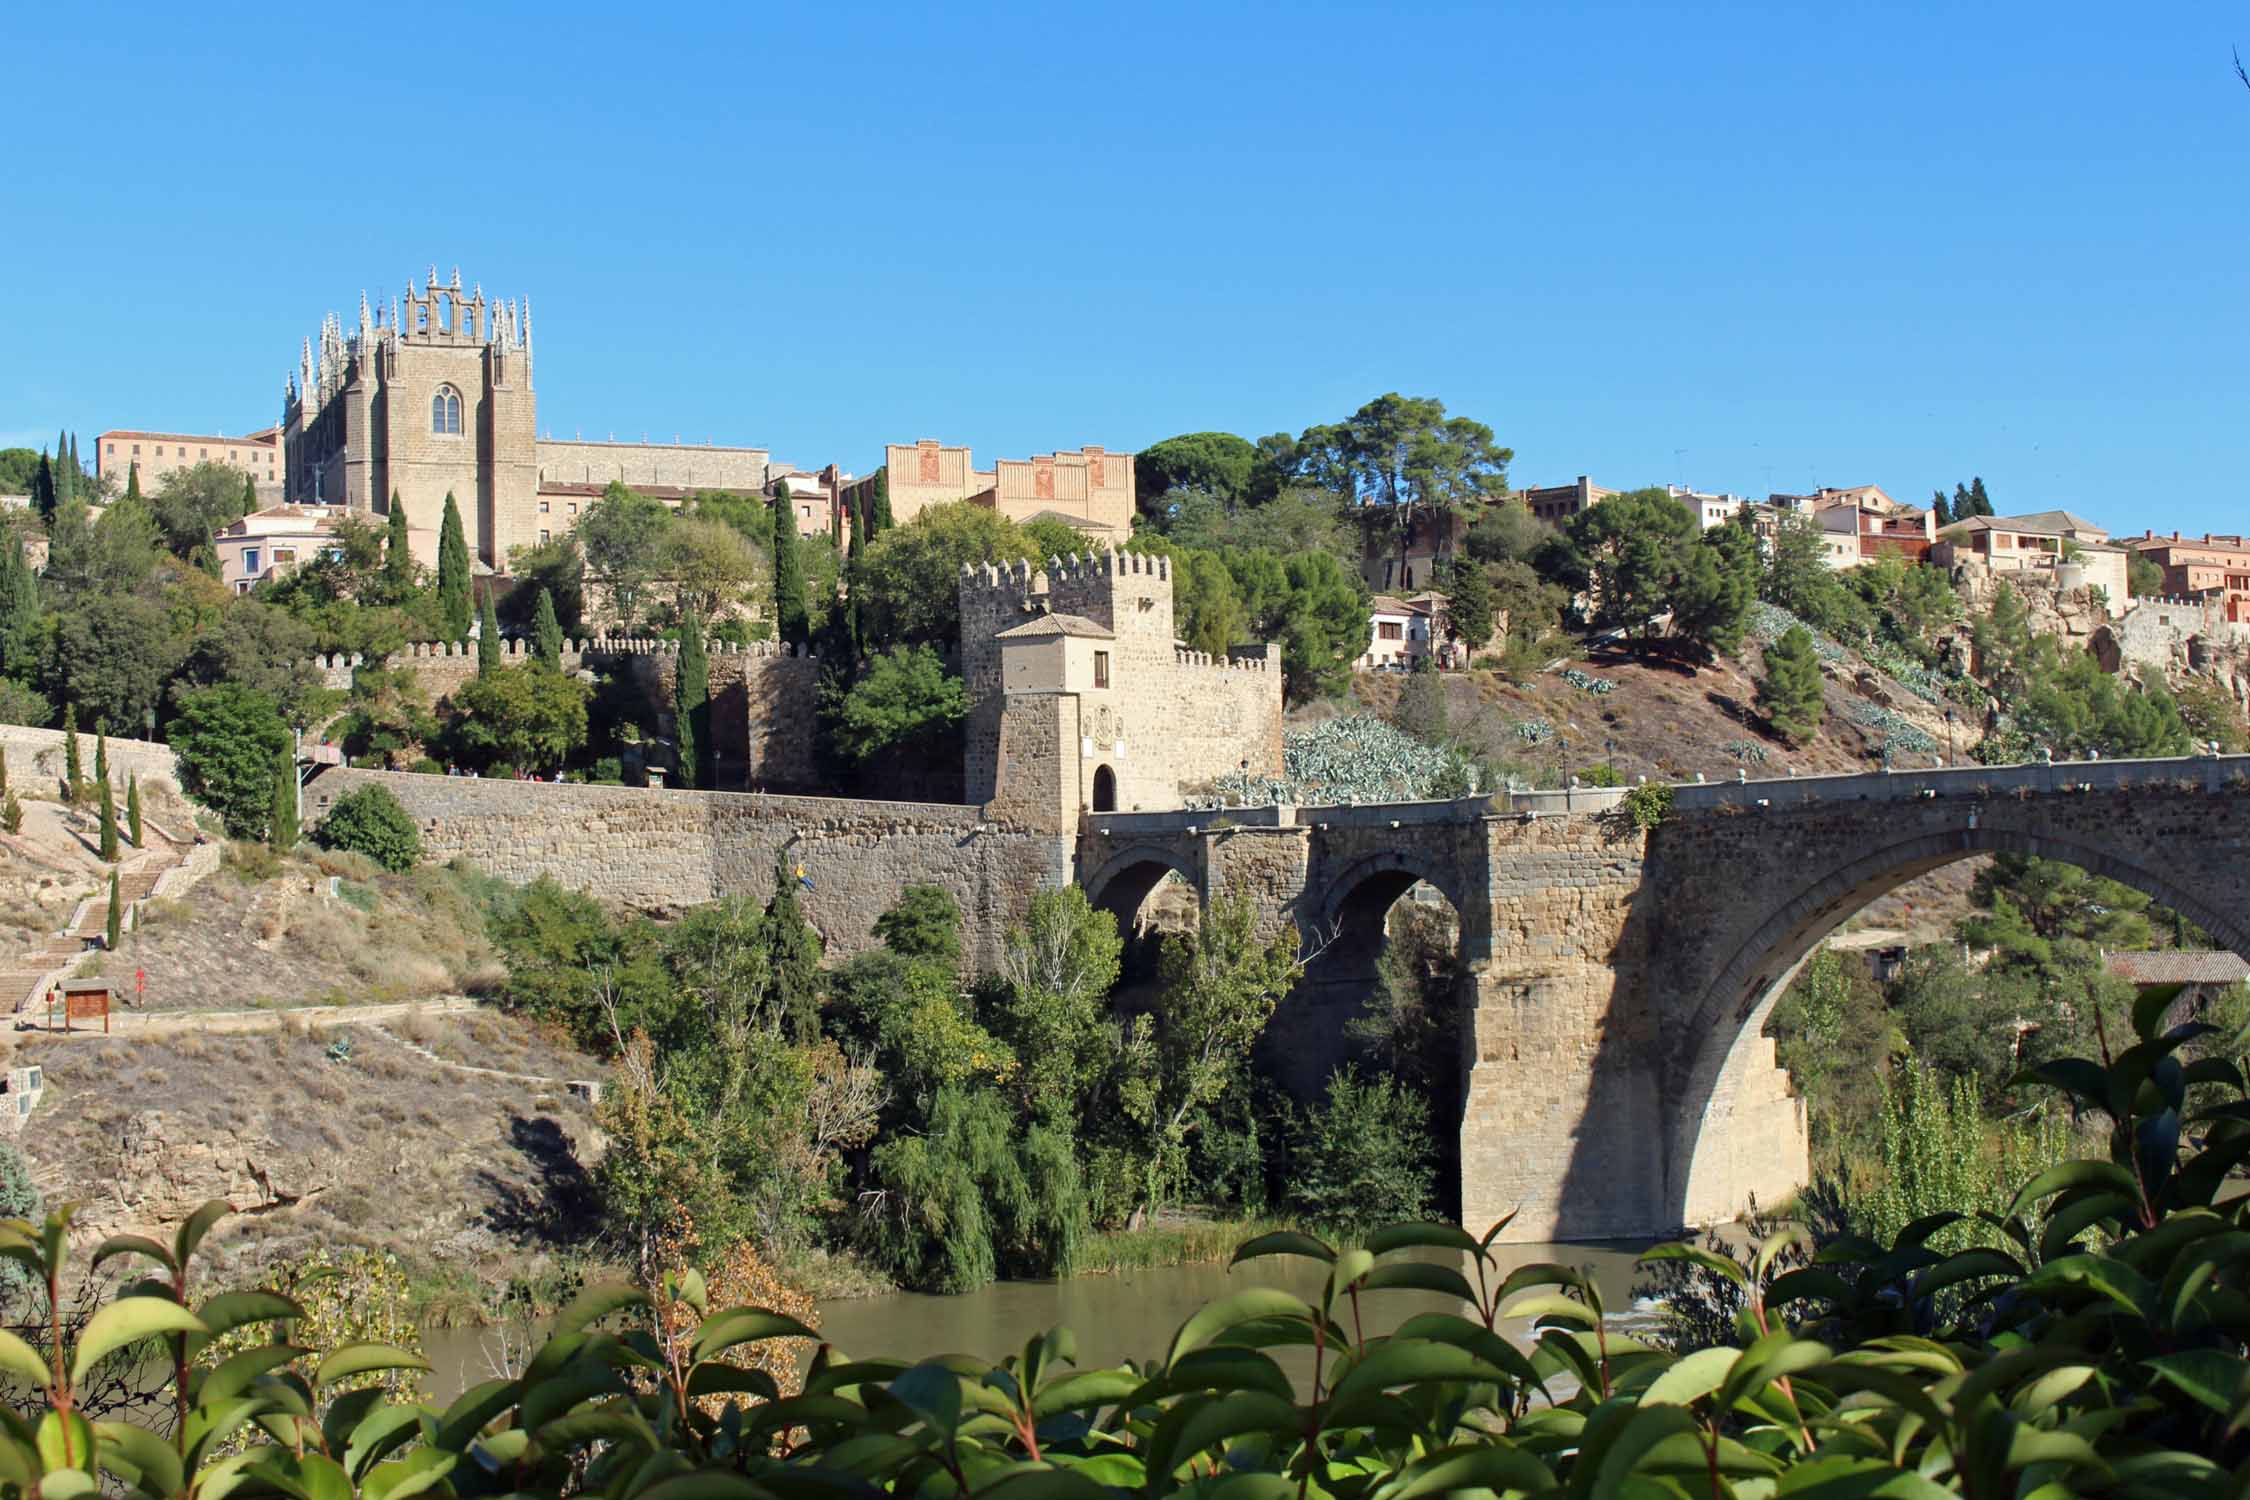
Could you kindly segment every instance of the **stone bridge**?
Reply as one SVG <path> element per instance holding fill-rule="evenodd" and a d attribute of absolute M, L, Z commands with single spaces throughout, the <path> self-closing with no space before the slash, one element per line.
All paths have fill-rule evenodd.
<path fill-rule="evenodd" d="M 1731 1217 L 1754 1197 L 1771 1205 L 1804 1183 L 1807 1171 L 1803 1115 L 1760 1032 L 1773 1003 L 1822 938 L 1878 896 L 1943 864 L 2004 851 L 2063 860 L 2134 887 L 2193 918 L 2220 943 L 2250 957 L 2250 757 L 2197 757 L 1825 777 L 1676 787 L 1673 813 L 1651 833 L 1624 817 L 1621 791 L 1568 791 L 1401 805 L 1088 815 L 1078 843 L 1078 878 L 1097 904 L 1129 918 L 1167 872 L 1177 872 L 1202 897 L 1249 890 L 1271 931 L 1293 925 L 1317 955 L 1270 1032 L 1293 1086 L 1309 1089 L 1345 1054 L 1341 1026 L 1369 991 L 1389 906 L 1419 880 L 1440 890 L 1459 914 L 1465 975 L 1460 1199 L 1463 1222 L 1478 1231 L 1509 1211 L 1515 1241 L 1641 1236 Z"/>

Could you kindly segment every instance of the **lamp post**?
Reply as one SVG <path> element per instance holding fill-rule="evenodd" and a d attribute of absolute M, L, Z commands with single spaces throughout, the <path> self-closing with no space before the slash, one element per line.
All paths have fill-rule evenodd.
<path fill-rule="evenodd" d="M 1604 744 L 1607 757 L 1609 771 L 1613 782 L 1616 776 L 1615 759 L 1616 744 L 1614 738 L 1605 738 Z"/>
<path fill-rule="evenodd" d="M 1954 729 L 1957 715 L 1952 707 L 1948 706 L 1945 711 L 1945 718 L 1947 729 L 1947 764 L 1950 769 L 1955 763 L 1955 740 Z"/>

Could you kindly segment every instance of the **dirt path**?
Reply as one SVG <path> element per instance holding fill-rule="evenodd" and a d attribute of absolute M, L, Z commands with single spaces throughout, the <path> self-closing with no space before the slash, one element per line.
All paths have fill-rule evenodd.
<path fill-rule="evenodd" d="M 110 1036 L 137 1037 L 194 1032 L 252 1032 L 276 1029 L 298 1018 L 333 1026 L 368 1026 L 381 1031 L 380 1022 L 405 1020 L 414 1016 L 464 1013 L 476 1010 L 480 1003 L 468 996 L 451 996 L 417 1001 L 350 1006 L 322 1005 L 261 1009 L 152 1012 L 114 1011 L 110 1019 Z M 66 1036 L 59 1022 L 49 1028 L 41 1010 L 35 1023 L 30 1013 L 18 1021 L 17 1030 L 57 1037 Z M 97 1023 L 78 1022 L 67 1034 L 71 1039 L 86 1038 L 101 1040 L 105 1034 Z"/>

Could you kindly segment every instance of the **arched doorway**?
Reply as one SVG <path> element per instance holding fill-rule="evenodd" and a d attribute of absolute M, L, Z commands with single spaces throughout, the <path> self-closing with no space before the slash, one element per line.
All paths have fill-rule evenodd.
<path fill-rule="evenodd" d="M 1827 939 L 1846 922 L 1901 886 L 1959 861 L 1986 855 L 2026 855 L 2063 864 L 2132 888 L 2203 927 L 2214 943 L 2250 959 L 2250 914 L 2222 910 L 2205 893 L 2089 845 L 2042 832 L 1976 827 L 1909 840 L 1869 853 L 1828 874 L 1808 870 L 1803 892 L 1758 923 L 1723 970 L 1670 1023 L 1671 1034 L 1694 1039 L 1692 1048 L 1675 1057 L 1665 1093 L 1672 1102 L 1664 1154 L 1664 1223 L 1707 1224 L 1733 1218 L 1740 1210 L 1744 1167 L 1770 1148 L 1749 1119 L 1771 1106 L 1772 1048 L 1765 1034 L 1774 1006 Z M 1769 1204 L 1783 1195 L 1760 1192 L 1760 1201 Z"/>
<path fill-rule="evenodd" d="M 1112 768 L 1105 764 L 1097 767 L 1093 780 L 1092 797 L 1092 810 L 1096 812 L 1115 811 L 1117 802 L 1116 778 Z"/>

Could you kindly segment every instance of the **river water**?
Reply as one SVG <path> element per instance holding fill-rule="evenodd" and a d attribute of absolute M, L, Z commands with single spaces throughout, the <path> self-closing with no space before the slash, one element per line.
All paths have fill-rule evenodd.
<path fill-rule="evenodd" d="M 1265 1257 L 1231 1268 L 1216 1264 L 1174 1266 L 1068 1279 L 1003 1281 L 959 1296 L 899 1292 L 876 1297 L 822 1301 L 818 1306 L 820 1334 L 846 1356 L 916 1360 L 953 1353 L 994 1361 L 1019 1352 L 1028 1339 L 1054 1326 L 1068 1327 L 1076 1339 L 1079 1369 L 1095 1369 L 1127 1361 L 1161 1360 L 1179 1327 L 1204 1306 L 1250 1287 L 1277 1287 L 1317 1302 L 1326 1267 L 1294 1257 Z M 1551 1261 L 1589 1273 L 1599 1286 L 1612 1323 L 1631 1327 L 1646 1320 L 1633 1306 L 1634 1258 L 1650 1242 L 1511 1245 L 1498 1251 L 1497 1280 L 1521 1265 Z M 434 1367 L 428 1394 L 441 1402 L 496 1373 L 493 1359 L 500 1337 L 494 1329 L 426 1330 L 423 1347 Z M 1465 1312 L 1464 1306 L 1442 1295 L 1388 1290 L 1363 1297 L 1364 1333 L 1387 1333 L 1411 1316 L 1430 1311 Z M 1301 1382 L 1311 1369 L 1310 1351 L 1276 1350 L 1283 1368 Z M 1453 1262 L 1475 1285 L 1475 1272 L 1465 1256 Z M 1526 1325 L 1504 1329 L 1527 1343 Z M 1433 1251 L 1425 1259 L 1449 1259 Z"/>

